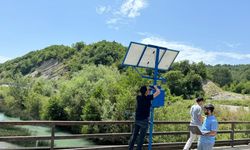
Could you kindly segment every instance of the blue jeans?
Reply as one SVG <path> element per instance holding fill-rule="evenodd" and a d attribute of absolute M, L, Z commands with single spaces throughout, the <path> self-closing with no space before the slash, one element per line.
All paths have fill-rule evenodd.
<path fill-rule="evenodd" d="M 144 119 L 146 120 L 136 120 L 135 123 L 133 132 L 129 142 L 129 150 L 133 150 L 134 144 L 137 138 L 139 131 L 140 133 L 139 138 L 137 144 L 137 150 L 141 150 L 143 145 L 144 139 L 148 129 L 148 119 Z"/>
<path fill-rule="evenodd" d="M 214 143 L 202 143 L 199 141 L 198 140 L 198 145 L 197 150 L 212 150 L 214 145 Z"/>

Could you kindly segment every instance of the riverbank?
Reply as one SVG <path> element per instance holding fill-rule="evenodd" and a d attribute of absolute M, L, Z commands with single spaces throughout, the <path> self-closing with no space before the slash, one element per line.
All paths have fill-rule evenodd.
<path fill-rule="evenodd" d="M 87 147 L 95 145 L 96 144 L 86 139 L 66 139 L 64 140 L 55 140 L 55 146 L 58 147 Z M 42 136 L 51 135 L 51 130 L 49 127 L 39 126 L 32 126 L 28 125 L 26 126 L 20 126 L 20 132 L 22 132 L 22 130 L 27 130 L 31 136 Z M 15 118 L 4 115 L 4 113 L 0 113 L 0 121 L 21 121 L 20 118 Z M 0 148 L 6 148 L 4 147 L 11 148 L 19 147 L 18 145 L 7 143 L 9 142 L 3 142 L 0 144 Z M 73 134 L 63 131 L 56 129 L 55 135 L 73 135 Z M 12 131 L 5 131 L 10 133 L 7 135 L 17 135 L 10 132 Z M 27 135 L 27 134 L 28 133 L 24 134 Z M 36 146 L 36 145 L 37 144 L 33 145 Z M 34 143 L 36 143 L 35 141 Z M 42 144 L 44 144 L 43 142 Z"/>

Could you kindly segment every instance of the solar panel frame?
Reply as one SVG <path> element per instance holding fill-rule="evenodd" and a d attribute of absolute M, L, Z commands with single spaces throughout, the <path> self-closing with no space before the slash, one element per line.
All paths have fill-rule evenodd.
<path fill-rule="evenodd" d="M 155 65 L 156 53 L 157 49 L 159 49 L 159 60 L 157 65 L 159 70 L 163 70 L 165 71 L 169 70 L 169 69 L 176 58 L 179 52 L 179 51 L 153 45 L 148 45 L 140 43 L 135 42 L 131 42 L 129 46 L 123 61 L 122 64 L 122 65 L 126 66 L 130 66 L 144 68 L 148 68 L 155 69 Z M 168 61 L 167 62 L 167 63 L 164 62 Z"/>

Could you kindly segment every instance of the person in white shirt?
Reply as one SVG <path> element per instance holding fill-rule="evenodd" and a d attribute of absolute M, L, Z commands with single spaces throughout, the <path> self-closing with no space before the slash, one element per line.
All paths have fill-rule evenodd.
<path fill-rule="evenodd" d="M 202 110 L 204 99 L 201 97 L 197 98 L 196 99 L 196 104 L 192 106 L 190 110 L 191 120 L 190 125 L 193 125 L 202 126 Z M 197 138 L 198 138 L 199 135 L 194 134 L 191 132 L 190 131 L 190 136 L 183 149 L 184 150 L 189 150 L 191 146 L 193 141 Z"/>

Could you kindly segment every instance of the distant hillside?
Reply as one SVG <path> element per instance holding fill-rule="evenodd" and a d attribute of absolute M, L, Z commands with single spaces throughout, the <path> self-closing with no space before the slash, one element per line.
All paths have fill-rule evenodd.
<path fill-rule="evenodd" d="M 245 81 L 250 80 L 250 62 L 249 60 L 249 64 L 232 65 L 218 65 L 212 66 L 208 65 L 207 68 L 210 73 L 213 73 L 214 71 L 218 71 L 218 69 L 224 69 L 228 70 L 231 74 L 231 76 L 232 80 L 230 81 L 234 81 L 239 82 L 243 80 Z M 211 76 L 212 76 L 212 74 L 208 74 Z"/>
<path fill-rule="evenodd" d="M 250 100 L 250 95 L 243 94 L 239 94 L 232 92 L 225 91 L 223 90 L 211 81 L 205 81 L 203 85 L 203 89 L 207 98 L 209 99 L 216 100 Z"/>
<path fill-rule="evenodd" d="M 20 77 L 27 76 L 36 78 L 41 77 L 47 79 L 53 79 L 57 80 L 62 78 L 70 80 L 73 76 L 75 74 L 81 71 L 84 65 L 93 65 L 97 66 L 101 65 L 114 67 L 121 71 L 120 74 L 125 70 L 120 66 L 126 51 L 126 47 L 117 42 L 101 41 L 91 44 L 86 44 L 83 42 L 79 42 L 75 43 L 70 46 L 60 45 L 53 45 L 40 50 L 33 51 L 23 56 L 6 62 L 0 65 L 0 80 L 11 79 L 9 80 L 16 79 L 16 76 Z M 167 79 L 167 85 L 162 84 L 168 88 L 173 96 L 180 96 L 185 99 L 191 99 L 198 96 L 203 96 L 204 92 L 202 88 L 202 83 L 208 79 L 220 86 L 223 90 L 246 94 L 250 94 L 250 64 L 246 65 L 219 65 L 213 66 L 207 65 L 201 62 L 199 63 L 191 63 L 186 60 L 179 62 L 175 62 L 169 72 L 162 72 L 161 75 Z M 215 94 L 221 91 L 213 85 L 213 90 L 218 89 L 216 92 L 211 92 Z M 152 71 L 147 70 L 144 74 L 152 75 Z M 230 97 L 230 93 L 228 93 L 226 97 Z M 209 93 L 209 97 L 214 96 Z"/>
<path fill-rule="evenodd" d="M 207 68 L 208 78 L 215 83 L 225 90 L 228 91 L 244 94 L 250 94 L 250 64 L 243 64 L 239 65 L 218 65 L 212 66 L 208 65 Z"/>
<path fill-rule="evenodd" d="M 33 77 L 39 77 L 41 76 L 45 78 L 54 79 L 60 78 L 60 77 L 65 75 L 69 75 L 82 69 L 83 64 L 108 65 L 114 65 L 118 66 L 121 62 L 121 60 L 125 53 L 125 47 L 120 44 L 116 42 L 101 41 L 99 42 L 87 45 L 82 42 L 77 42 L 71 46 L 57 45 L 50 46 L 40 50 L 33 51 L 23 56 L 6 62 L 0 65 L 0 78 L 3 79 L 8 78 L 12 78 L 16 75 L 20 75 L 24 76 L 29 75 Z"/>

